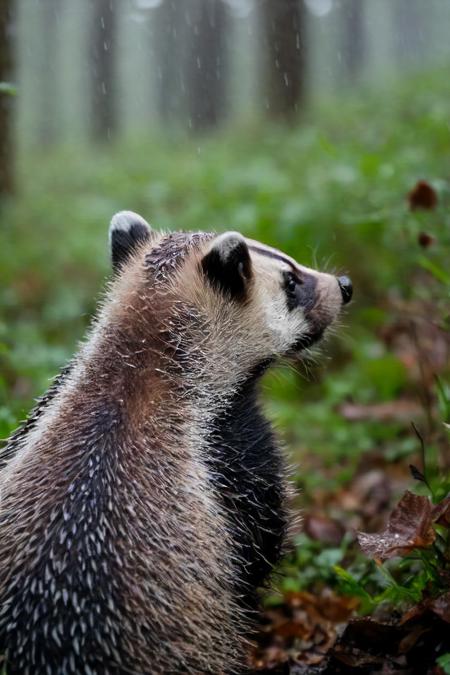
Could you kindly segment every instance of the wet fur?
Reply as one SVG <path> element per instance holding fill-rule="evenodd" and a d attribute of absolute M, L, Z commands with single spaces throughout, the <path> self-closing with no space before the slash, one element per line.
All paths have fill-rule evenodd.
<path fill-rule="evenodd" d="M 35 675 L 155 673 L 237 673 L 243 670 L 250 615 L 256 604 L 256 592 L 278 559 L 288 522 L 285 507 L 287 490 L 282 459 L 271 429 L 257 405 L 257 383 L 262 372 L 279 351 L 289 349 L 288 338 L 278 333 L 280 312 L 285 311 L 276 271 L 266 261 L 254 261 L 254 271 L 237 265 L 239 297 L 234 298 L 205 279 L 221 261 L 214 258 L 206 272 L 203 263 L 212 234 L 152 235 L 152 242 L 139 227 L 139 243 L 132 250 L 125 230 L 115 251 L 116 276 L 86 342 L 6 448 L 0 480 L 0 648 L 6 652 L 8 674 Z M 261 311 L 269 292 L 281 295 L 269 316 Z M 332 297 L 322 296 L 319 314 L 334 308 Z M 296 330 L 306 332 L 305 318 L 289 317 Z M 254 274 L 263 275 L 264 289 L 255 281 Z"/>
<path fill-rule="evenodd" d="M 256 590 L 264 584 L 281 554 L 289 519 L 286 510 L 287 494 L 284 463 L 271 426 L 263 416 L 257 400 L 260 369 L 257 369 L 235 394 L 226 411 L 213 422 L 210 440 L 211 451 L 207 461 L 210 468 L 213 482 L 220 487 L 219 496 L 226 510 L 236 550 L 239 569 L 235 579 L 236 590 L 244 607 L 251 610 L 257 607 Z"/>

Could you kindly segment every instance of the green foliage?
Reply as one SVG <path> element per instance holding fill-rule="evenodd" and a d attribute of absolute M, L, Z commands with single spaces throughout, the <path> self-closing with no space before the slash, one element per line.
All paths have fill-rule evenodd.
<path fill-rule="evenodd" d="M 274 370 L 264 382 L 266 407 L 288 443 L 305 507 L 315 502 L 318 494 L 339 494 L 370 457 L 394 465 L 420 459 L 420 446 L 407 417 L 345 417 L 344 406 L 355 405 L 368 409 L 404 398 L 418 400 L 425 386 L 419 374 L 430 352 L 417 350 L 410 329 L 408 347 L 393 348 L 385 333 L 424 311 L 428 320 L 448 331 L 450 208 L 448 145 L 448 106 L 450 82 L 446 71 L 401 84 L 393 91 L 369 93 L 355 101 L 336 101 L 315 111 L 296 129 L 254 126 L 199 141 L 184 138 L 132 139 L 110 148 L 69 147 L 20 157 L 21 196 L 0 206 L 0 267 L 2 271 L 0 333 L 0 437 L 7 437 L 72 353 L 85 331 L 109 267 L 106 239 L 107 222 L 115 211 L 127 208 L 140 212 L 158 228 L 236 229 L 284 250 L 305 264 L 352 274 L 356 295 L 342 326 L 324 349 L 301 368 L 290 365 Z M 417 602 L 425 590 L 436 585 L 441 556 L 449 555 L 442 545 L 407 559 L 378 566 L 358 552 L 348 536 L 336 547 L 299 535 L 294 553 L 283 565 L 282 590 L 309 590 L 325 586 L 360 598 L 362 613 L 370 612 L 381 603 Z M 448 469 L 439 468 L 450 417 L 449 364 L 436 373 L 426 392 L 431 404 L 418 423 L 428 427 L 427 474 L 435 499 L 442 499 L 450 489 Z M 437 193 L 438 205 L 433 211 L 409 210 L 406 196 L 419 179 L 426 179 Z M 417 242 L 424 231 L 432 242 L 424 248 Z M 440 659 L 441 668 L 450 673 L 448 655 Z"/>
<path fill-rule="evenodd" d="M 437 659 L 437 663 L 441 668 L 445 674 L 446 675 L 450 675 L 450 653 L 446 653 Z"/>
<path fill-rule="evenodd" d="M 295 553 L 287 559 L 282 569 L 280 587 L 284 592 L 293 591 L 310 590 L 321 585 L 332 585 L 334 578 L 333 567 L 341 563 L 345 555 L 348 542 L 344 543 L 340 546 L 324 547 L 321 542 L 315 541 L 305 534 L 301 534 L 296 539 Z"/>
<path fill-rule="evenodd" d="M 371 613 L 375 608 L 384 603 L 388 603 L 398 609 L 403 606 L 419 601 L 430 577 L 425 573 L 417 573 L 403 578 L 399 584 L 388 565 L 377 565 L 368 562 L 364 563 L 361 558 L 358 565 L 354 564 L 355 572 L 335 565 L 334 570 L 337 577 L 336 589 L 342 594 L 360 598 L 360 613 L 365 614 Z"/>

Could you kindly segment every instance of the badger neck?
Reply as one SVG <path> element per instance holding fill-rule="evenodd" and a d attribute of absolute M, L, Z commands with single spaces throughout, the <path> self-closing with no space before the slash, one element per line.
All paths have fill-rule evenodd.
<path fill-rule="evenodd" d="M 111 409 L 126 422 L 126 427 L 130 432 L 149 425 L 163 430 L 188 420 L 191 430 L 197 421 L 203 425 L 210 418 L 214 418 L 249 380 L 254 381 L 260 377 L 272 360 L 251 355 L 248 336 L 239 336 L 238 331 L 227 339 L 223 338 L 221 327 L 214 324 L 196 308 L 171 296 L 168 291 L 151 292 L 142 288 L 138 291 L 115 293 L 100 315 L 69 379 L 69 388 L 78 398 L 79 404 L 90 410 L 99 406 Z"/>

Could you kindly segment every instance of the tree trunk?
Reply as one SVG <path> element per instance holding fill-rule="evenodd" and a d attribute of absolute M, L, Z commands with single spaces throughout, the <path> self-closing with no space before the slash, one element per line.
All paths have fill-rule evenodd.
<path fill-rule="evenodd" d="M 187 65 L 187 81 L 188 123 L 193 130 L 201 131 L 216 127 L 226 114 L 226 95 L 227 51 L 226 34 L 228 18 L 227 9 L 223 0 L 196 0 L 191 22 L 189 27 Z"/>
<path fill-rule="evenodd" d="M 38 66 L 39 89 L 37 94 L 38 120 L 38 136 L 40 144 L 44 146 L 55 144 L 59 139 L 61 132 L 61 111 L 59 101 L 60 92 L 58 84 L 59 70 L 60 25 L 61 19 L 61 0 L 46 0 L 41 3 L 40 14 L 40 19 L 38 27 L 41 36 L 45 36 L 41 41 L 40 48 L 36 55 Z"/>
<path fill-rule="evenodd" d="M 268 115 L 273 118 L 291 122 L 304 103 L 305 89 L 305 66 L 306 62 L 305 23 L 306 14 L 303 0 L 261 0 L 263 35 L 262 45 L 266 56 L 264 66 L 266 91 L 265 100 Z"/>
<path fill-rule="evenodd" d="M 155 36 L 157 60 L 157 102 L 159 114 L 164 125 L 172 121 L 179 121 L 183 87 L 182 66 L 182 46 L 184 29 L 183 6 L 178 0 L 164 0 L 161 5 L 155 11 L 156 16 L 155 21 L 156 32 Z"/>
<path fill-rule="evenodd" d="M 344 82 L 351 84 L 357 83 L 363 67 L 365 59 L 364 13 L 364 4 L 363 0 L 345 0 L 341 6 L 342 18 L 341 30 L 342 32 L 342 48 L 341 53 Z"/>
<path fill-rule="evenodd" d="M 117 8 L 115 0 L 95 0 L 94 5 L 93 20 L 91 37 L 92 41 L 91 46 L 92 77 L 91 86 L 91 131 L 93 139 L 100 142 L 106 142 L 114 136 L 117 130 L 116 85 L 116 69 L 115 65 L 116 53 L 116 38 Z"/>
<path fill-rule="evenodd" d="M 416 0 L 397 0 L 392 4 L 394 31 L 394 51 L 396 60 L 400 67 L 406 66 L 406 67 L 420 63 L 423 56 L 423 42 L 420 38 L 423 27 L 423 17 L 421 16 L 424 5 Z"/>
<path fill-rule="evenodd" d="M 12 92 L 8 90 L 8 86 L 11 82 L 13 67 L 12 12 L 12 0 L 0 0 L 0 82 L 2 86 L 0 93 L 0 197 L 5 195 L 12 194 L 14 190 L 14 169 L 13 146 L 12 109 L 13 99 Z"/>

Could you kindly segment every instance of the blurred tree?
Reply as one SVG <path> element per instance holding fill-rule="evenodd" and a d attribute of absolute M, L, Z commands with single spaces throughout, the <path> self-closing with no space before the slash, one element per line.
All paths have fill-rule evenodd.
<path fill-rule="evenodd" d="M 117 129 L 116 86 L 116 49 L 117 7 L 116 0 L 94 0 L 91 39 L 91 132 L 94 140 L 102 142 L 106 141 L 113 137 Z"/>
<path fill-rule="evenodd" d="M 261 0 L 261 8 L 264 39 L 262 43 L 265 54 L 264 64 L 266 92 L 265 96 L 267 111 L 270 117 L 291 121 L 304 102 L 306 53 L 305 32 L 306 14 L 303 0 Z"/>
<path fill-rule="evenodd" d="M 393 21 L 394 52 L 397 63 L 402 66 L 413 65 L 419 63 L 424 55 L 424 17 L 428 14 L 421 0 L 397 0 L 392 3 Z"/>
<path fill-rule="evenodd" d="M 37 65 L 36 75 L 39 85 L 37 93 L 37 104 L 39 112 L 38 123 L 38 139 L 41 144 L 46 145 L 55 143 L 60 136 L 61 126 L 58 85 L 57 80 L 59 72 L 58 43 L 60 38 L 61 0 L 46 0 L 42 3 L 40 20 L 37 29 L 42 37 L 36 57 Z"/>
<path fill-rule="evenodd" d="M 366 58 L 365 47 L 366 41 L 364 31 L 364 19 L 365 3 L 361 0 L 343 0 L 341 7 L 341 14 L 342 18 L 341 33 L 342 44 L 341 53 L 342 66 L 344 81 L 353 84 L 357 82 L 360 76 Z"/>
<path fill-rule="evenodd" d="M 0 0 L 0 119 L 0 196 L 13 193 L 14 186 L 13 135 L 12 126 L 12 87 L 11 80 L 13 67 L 12 22 L 12 0 Z"/>
<path fill-rule="evenodd" d="M 163 123 L 174 120 L 179 120 L 183 87 L 183 70 L 182 66 L 183 56 L 183 37 L 186 23 L 184 9 L 187 7 L 177 0 L 164 0 L 155 11 L 156 39 L 156 46 L 157 62 L 156 66 L 157 76 L 157 96 L 159 113 Z"/>
<path fill-rule="evenodd" d="M 186 83 L 189 125 L 193 130 L 204 130 L 216 126 L 226 114 L 226 83 L 228 62 L 226 37 L 228 21 L 228 10 L 223 0 L 195 0 L 192 4 L 192 12 L 187 16 L 189 33 L 186 66 Z"/>

